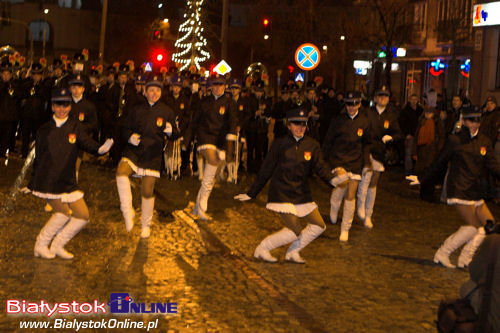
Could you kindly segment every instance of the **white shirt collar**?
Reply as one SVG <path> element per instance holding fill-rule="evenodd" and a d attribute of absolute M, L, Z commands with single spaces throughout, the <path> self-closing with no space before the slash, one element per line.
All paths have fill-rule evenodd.
<path fill-rule="evenodd" d="M 471 139 L 472 138 L 473 138 L 477 136 L 479 131 L 479 129 L 477 129 L 475 133 L 470 132 Z"/>
<path fill-rule="evenodd" d="M 76 98 L 72 96 L 73 101 L 75 104 L 79 102 L 83 99 L 83 95 L 78 99 L 76 99 Z"/>
<path fill-rule="evenodd" d="M 56 127 L 60 127 L 67 121 L 68 117 L 68 115 L 66 118 L 62 119 L 57 118 L 54 114 L 53 117 L 53 118 L 56 124 Z"/>
<path fill-rule="evenodd" d="M 301 137 L 297 137 L 294 135 L 293 134 L 294 139 L 298 142 L 299 141 L 303 138 L 303 136 Z"/>
<path fill-rule="evenodd" d="M 376 109 L 379 114 L 379 115 L 383 113 L 386 109 L 386 107 L 383 107 L 383 108 L 378 105 L 376 105 Z"/>
<path fill-rule="evenodd" d="M 359 109 L 352 117 L 348 112 L 347 115 L 351 118 L 349 119 L 353 119 L 358 115 L 359 111 Z"/>

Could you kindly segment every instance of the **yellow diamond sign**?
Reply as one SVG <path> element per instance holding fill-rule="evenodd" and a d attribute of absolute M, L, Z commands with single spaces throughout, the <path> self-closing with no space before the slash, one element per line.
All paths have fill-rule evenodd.
<path fill-rule="evenodd" d="M 230 72 L 233 69 L 223 60 L 222 60 L 215 66 L 214 71 L 217 73 L 221 75 L 225 75 L 225 74 Z"/>

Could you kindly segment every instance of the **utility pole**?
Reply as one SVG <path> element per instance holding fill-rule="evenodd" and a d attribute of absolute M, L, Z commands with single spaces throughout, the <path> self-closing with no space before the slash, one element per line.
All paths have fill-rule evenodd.
<path fill-rule="evenodd" d="M 107 14 L 108 0 L 103 0 L 102 10 L 101 25 L 100 37 L 99 50 L 99 64 L 103 66 L 104 52 L 104 46 L 105 38 L 106 26 Z"/>
<path fill-rule="evenodd" d="M 228 31 L 228 18 L 229 4 L 229 0 L 223 0 L 223 8 L 222 19 L 221 40 L 221 58 L 223 59 L 227 59 L 227 47 L 228 39 L 227 41 Z"/>

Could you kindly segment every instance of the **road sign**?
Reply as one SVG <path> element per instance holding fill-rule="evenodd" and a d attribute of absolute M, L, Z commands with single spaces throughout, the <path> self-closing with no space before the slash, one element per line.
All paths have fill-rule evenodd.
<path fill-rule="evenodd" d="M 221 75 L 224 75 L 232 70 L 232 68 L 223 60 L 222 60 L 215 66 L 214 71 L 217 73 Z"/>
<path fill-rule="evenodd" d="M 302 73 L 298 73 L 295 78 L 295 82 L 300 81 L 304 82 L 304 74 Z"/>
<path fill-rule="evenodd" d="M 144 71 L 147 72 L 152 72 L 152 63 L 150 62 L 145 62 L 144 65 Z"/>
<path fill-rule="evenodd" d="M 318 48 L 314 45 L 310 43 L 305 43 L 298 47 L 295 53 L 295 59 L 296 63 L 301 69 L 306 70 L 312 70 L 317 67 L 320 61 L 320 52 Z"/>

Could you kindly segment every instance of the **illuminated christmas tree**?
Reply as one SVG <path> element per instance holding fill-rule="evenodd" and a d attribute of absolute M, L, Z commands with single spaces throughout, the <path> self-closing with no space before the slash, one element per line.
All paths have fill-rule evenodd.
<path fill-rule="evenodd" d="M 206 40 L 202 35 L 203 29 L 201 19 L 201 7 L 204 0 L 188 0 L 186 10 L 184 17 L 185 21 L 179 26 L 179 35 L 184 34 L 175 43 L 178 52 L 172 55 L 172 60 L 176 63 L 181 66 L 180 71 L 195 66 L 198 71 L 200 68 L 200 64 L 210 58 L 209 52 L 203 49 L 207 44 Z"/>

